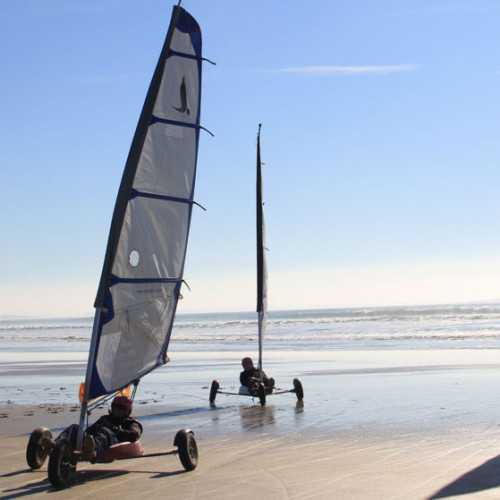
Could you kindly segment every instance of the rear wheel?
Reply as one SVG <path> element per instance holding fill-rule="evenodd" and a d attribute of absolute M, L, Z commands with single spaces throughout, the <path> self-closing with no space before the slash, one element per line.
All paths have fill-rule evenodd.
<path fill-rule="evenodd" d="M 182 429 L 177 432 L 174 441 L 174 446 L 177 446 L 180 460 L 185 470 L 190 471 L 196 469 L 198 462 L 198 453 L 197 444 L 193 432 L 187 429 Z"/>
<path fill-rule="evenodd" d="M 42 467 L 50 451 L 46 449 L 42 446 L 41 442 L 44 437 L 52 438 L 52 433 L 48 428 L 42 427 L 38 427 L 31 433 L 26 450 L 26 458 L 28 466 L 33 469 L 38 469 Z"/>
<path fill-rule="evenodd" d="M 299 401 L 303 399 L 304 395 L 302 384 L 300 380 L 301 379 L 295 378 L 293 381 L 294 391 Z"/>
<path fill-rule="evenodd" d="M 64 439 L 60 440 L 51 452 L 48 467 L 48 474 L 49 480 L 53 487 L 57 489 L 62 488 L 66 485 L 68 474 L 76 469 L 76 463 L 73 457 L 73 452 L 72 447 L 68 440 Z"/>
<path fill-rule="evenodd" d="M 217 380 L 213 380 L 210 391 L 209 401 L 211 406 L 215 406 L 215 401 L 217 393 L 217 392 L 220 386 L 218 381 Z"/>

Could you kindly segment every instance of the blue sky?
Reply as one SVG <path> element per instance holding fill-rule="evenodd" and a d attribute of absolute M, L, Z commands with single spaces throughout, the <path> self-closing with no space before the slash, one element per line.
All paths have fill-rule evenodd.
<path fill-rule="evenodd" d="M 188 0 L 182 4 L 198 21 L 203 33 L 204 55 L 218 66 L 204 65 L 201 123 L 216 135 L 201 134 L 196 199 L 208 212 L 194 211 L 185 272 L 191 292 L 186 290 L 179 311 L 252 310 L 255 306 L 254 182 L 256 131 L 261 122 L 269 275 L 269 309 L 495 300 L 500 298 L 500 184 L 498 124 L 500 113 L 500 2 L 492 0 L 297 1 L 293 0 Z M 18 0 L 0 3 L 0 78 L 2 195 L 0 199 L 1 233 L 0 315 L 30 315 L 59 316 L 92 314 L 115 197 L 139 114 L 169 23 L 173 2 L 151 0 L 123 1 Z"/>

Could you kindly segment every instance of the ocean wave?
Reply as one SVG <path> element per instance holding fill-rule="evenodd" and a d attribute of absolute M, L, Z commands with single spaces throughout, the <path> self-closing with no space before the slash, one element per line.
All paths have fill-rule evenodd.
<path fill-rule="evenodd" d="M 55 343 L 64 342 L 82 342 L 89 343 L 90 336 L 35 336 L 37 337 L 21 335 L 19 336 L 10 335 L 3 336 L 2 334 L 1 339 L 2 343 L 5 342 L 21 343 L 23 342 L 27 343 L 42 342 L 57 342 Z"/>
<path fill-rule="evenodd" d="M 185 321 L 179 320 L 174 323 L 174 328 L 179 329 L 211 329 L 222 328 L 224 329 L 229 328 L 251 326 L 257 324 L 257 320 L 249 320 L 245 320 L 211 321 L 201 322 Z"/>
<path fill-rule="evenodd" d="M 269 312 L 267 322 L 268 326 L 342 324 L 347 323 L 362 323 L 371 322 L 375 323 L 412 322 L 429 322 L 442 321 L 446 322 L 485 321 L 500 321 L 500 305 L 486 305 L 482 306 L 433 306 L 381 308 L 329 309 L 325 310 Z M 248 318 L 232 319 L 227 321 L 207 319 L 206 321 L 189 321 L 179 317 L 174 326 L 179 329 L 202 329 L 244 327 L 258 324 L 256 318 Z"/>
<path fill-rule="evenodd" d="M 468 305 L 352 308 L 311 310 L 307 311 L 273 311 L 269 313 L 267 325 L 266 342 L 322 342 L 326 343 L 388 341 L 457 341 L 481 341 L 500 338 L 500 304 Z M 257 334 L 257 320 L 255 312 L 240 313 L 180 314 L 175 321 L 172 334 L 172 342 L 233 343 L 255 341 Z M 89 343 L 92 329 L 92 318 L 25 320 L 0 320 L 0 343 L 50 343 Z"/>
<path fill-rule="evenodd" d="M 304 323 L 319 322 L 340 322 L 373 321 L 377 322 L 386 321 L 416 320 L 414 321 L 444 319 L 465 320 L 500 319 L 500 305 L 485 305 L 483 306 L 424 306 L 381 308 L 339 309 L 319 310 L 286 314 L 278 313 L 269 314 L 270 322 L 288 323 L 299 321 Z"/>
<path fill-rule="evenodd" d="M 10 326 L 0 325 L 0 332 L 17 331 L 43 331 L 50 330 L 48 331 L 73 330 L 87 330 L 91 329 L 91 325 L 81 325 L 68 324 L 64 325 L 16 325 Z"/>

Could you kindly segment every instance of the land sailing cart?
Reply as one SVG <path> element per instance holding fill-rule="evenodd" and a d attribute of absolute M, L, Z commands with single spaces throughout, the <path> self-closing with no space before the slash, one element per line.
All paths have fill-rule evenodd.
<path fill-rule="evenodd" d="M 48 457 L 48 478 L 54 488 L 59 489 L 66 486 L 69 474 L 76 471 L 78 462 L 87 461 L 94 463 L 109 463 L 115 460 L 120 460 L 155 457 L 170 455 L 178 455 L 181 463 L 186 471 L 194 470 L 198 462 L 198 455 L 197 444 L 192 431 L 188 429 L 181 429 L 176 433 L 173 444 L 174 448 L 163 451 L 145 454 L 140 441 L 119 443 L 110 447 L 102 458 L 96 459 L 90 458 L 79 450 L 75 449 L 69 440 L 63 439 L 57 442 L 54 448 L 44 446 L 45 438 L 53 438 L 52 432 L 47 427 L 38 427 L 31 433 L 26 450 L 26 459 L 30 469 L 40 469 Z"/>
<path fill-rule="evenodd" d="M 95 315 L 85 381 L 81 391 L 81 407 L 76 447 L 66 439 L 57 440 L 54 449 L 43 448 L 44 437 L 49 438 L 53 435 L 48 428 L 40 427 L 34 430 L 29 439 L 26 452 L 27 464 L 34 469 L 40 468 L 48 457 L 48 473 L 51 484 L 58 489 L 66 484 L 69 473 L 76 470 L 78 461 L 84 460 L 82 450 L 84 430 L 89 413 L 127 387 L 134 385 L 133 398 L 139 381 L 144 375 L 168 362 L 167 352 L 181 287 L 194 197 L 198 145 L 200 130 L 200 102 L 202 50 L 201 31 L 195 19 L 179 3 L 173 10 L 170 25 L 145 101 L 131 146 L 115 205 L 103 268 L 95 302 Z M 143 455 L 140 443 L 120 443 L 109 449 L 103 460 L 134 458 L 178 454 L 185 470 L 193 470 L 198 464 L 198 451 L 193 432 L 184 428 L 175 435 L 173 450 Z"/>
<path fill-rule="evenodd" d="M 215 402 L 217 394 L 223 394 L 241 396 L 249 396 L 253 398 L 258 398 L 263 407 L 266 403 L 267 396 L 288 393 L 295 393 L 298 402 L 302 403 L 304 395 L 302 384 L 299 378 L 293 378 L 293 388 L 286 390 L 271 388 L 266 388 L 264 384 L 262 363 L 263 353 L 263 345 L 267 315 L 267 284 L 268 280 L 265 238 L 265 225 L 263 207 L 262 164 L 261 160 L 260 139 L 261 124 L 259 124 L 257 136 L 257 167 L 256 190 L 256 221 L 257 265 L 257 302 L 258 324 L 258 346 L 259 356 L 258 365 L 259 377 L 251 379 L 247 388 L 243 388 L 238 392 L 233 392 L 222 389 L 218 380 L 213 380 L 210 387 L 209 400 L 211 406 L 215 406 Z"/>

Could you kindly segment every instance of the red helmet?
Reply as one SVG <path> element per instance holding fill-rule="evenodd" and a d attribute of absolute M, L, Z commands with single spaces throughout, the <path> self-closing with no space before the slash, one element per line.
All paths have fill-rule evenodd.
<path fill-rule="evenodd" d="M 111 406 L 119 405 L 124 406 L 127 410 L 126 416 L 127 415 L 128 416 L 131 414 L 133 406 L 132 400 L 126 396 L 122 395 L 117 395 L 113 400 Z"/>

